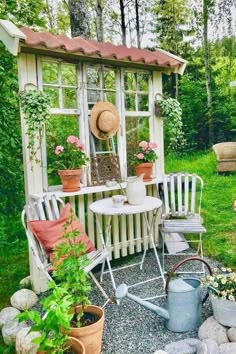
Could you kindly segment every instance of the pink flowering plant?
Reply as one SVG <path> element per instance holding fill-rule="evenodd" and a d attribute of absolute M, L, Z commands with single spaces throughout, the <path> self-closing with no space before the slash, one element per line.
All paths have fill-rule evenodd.
<path fill-rule="evenodd" d="M 154 142 L 141 141 L 138 145 L 138 147 L 137 151 L 133 156 L 131 160 L 131 165 L 136 165 L 147 162 L 154 162 L 158 157 L 154 149 L 157 148 L 157 144 Z"/>
<path fill-rule="evenodd" d="M 67 137 L 66 144 L 64 145 L 57 145 L 54 152 L 58 159 L 56 162 L 57 167 L 60 169 L 69 169 L 71 170 L 80 168 L 85 165 L 89 160 L 84 150 L 84 145 L 80 140 L 78 137 L 71 135 Z"/>

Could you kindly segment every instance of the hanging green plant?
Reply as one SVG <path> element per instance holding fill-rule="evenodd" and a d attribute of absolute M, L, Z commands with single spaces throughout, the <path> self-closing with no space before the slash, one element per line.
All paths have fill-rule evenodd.
<path fill-rule="evenodd" d="M 178 150 L 183 149 L 186 143 L 186 141 L 184 137 L 183 129 L 182 116 L 182 110 L 179 102 L 175 99 L 169 97 L 162 100 L 160 100 L 160 107 L 161 115 L 165 121 L 166 135 L 168 143 L 168 149 L 173 150 Z"/>
<path fill-rule="evenodd" d="M 49 120 L 50 116 L 50 97 L 45 92 L 37 90 L 29 90 L 21 93 L 21 99 L 22 109 L 24 113 L 27 124 L 28 145 L 30 160 L 31 162 L 36 161 L 34 162 L 39 163 L 40 161 L 37 157 L 37 153 L 40 149 L 44 133 L 45 125 Z"/>

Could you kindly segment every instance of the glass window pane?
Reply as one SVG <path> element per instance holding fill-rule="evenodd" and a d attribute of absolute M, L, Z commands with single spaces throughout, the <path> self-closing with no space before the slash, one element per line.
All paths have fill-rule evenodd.
<path fill-rule="evenodd" d="M 57 63 L 43 62 L 42 63 L 42 71 L 43 83 L 52 84 L 57 84 L 58 82 L 58 65 Z"/>
<path fill-rule="evenodd" d="M 116 103 L 116 94 L 113 92 L 104 92 L 104 97 L 105 101 L 108 101 L 114 104 Z"/>
<path fill-rule="evenodd" d="M 79 136 L 78 116 L 73 116 L 53 115 L 50 119 L 50 124 L 46 128 L 46 136 L 47 158 L 48 184 L 49 186 L 53 185 L 57 185 L 61 184 L 60 179 L 57 173 L 57 168 L 55 167 L 57 159 L 54 150 L 57 145 L 64 145 L 66 140 L 69 135 Z"/>
<path fill-rule="evenodd" d="M 63 64 L 61 66 L 62 84 L 65 85 L 69 85 L 76 86 L 76 69 L 75 65 L 71 65 Z"/>
<path fill-rule="evenodd" d="M 136 111 L 135 103 L 135 99 L 136 95 L 134 94 L 125 94 L 125 107 L 126 111 Z"/>
<path fill-rule="evenodd" d="M 111 70 L 112 71 L 106 71 L 103 73 L 104 83 L 104 87 L 102 88 L 106 89 L 115 90 L 115 72 Z"/>
<path fill-rule="evenodd" d="M 74 109 L 78 108 L 77 107 L 76 90 L 74 89 L 63 88 L 62 90 L 63 100 L 63 108 Z"/>
<path fill-rule="evenodd" d="M 143 73 L 137 73 L 137 77 L 138 89 L 139 91 L 143 91 L 148 92 L 149 90 L 149 74 Z"/>
<path fill-rule="evenodd" d="M 149 106 L 148 95 L 143 95 L 139 94 L 138 97 L 138 111 L 147 111 L 149 110 Z"/>
<path fill-rule="evenodd" d="M 101 100 L 100 93 L 100 91 L 88 90 L 87 92 L 88 98 L 88 102 L 91 103 L 96 103 L 97 101 Z"/>
<path fill-rule="evenodd" d="M 91 68 L 87 68 L 87 84 L 89 88 L 100 88 L 100 78 L 98 69 Z"/>
<path fill-rule="evenodd" d="M 131 72 L 125 72 L 124 75 L 124 83 L 126 92 L 128 90 L 136 91 L 137 87 L 136 82 L 136 74 Z"/>
<path fill-rule="evenodd" d="M 59 89 L 56 88 L 44 87 L 43 90 L 45 92 L 48 94 L 51 100 L 51 108 L 60 108 L 59 105 Z"/>
<path fill-rule="evenodd" d="M 133 166 L 130 166 L 129 162 L 134 153 L 136 153 L 138 145 L 139 142 L 143 140 L 149 141 L 150 140 L 149 136 L 149 117 L 126 117 L 126 137 L 127 147 L 126 145 L 127 151 L 127 172 L 128 176 L 136 175 L 135 174 Z"/>

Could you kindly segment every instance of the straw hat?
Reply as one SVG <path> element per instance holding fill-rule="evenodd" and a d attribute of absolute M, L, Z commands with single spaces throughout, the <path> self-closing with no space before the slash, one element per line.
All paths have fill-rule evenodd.
<path fill-rule="evenodd" d="M 119 128 L 120 121 L 119 114 L 118 110 L 116 108 L 112 103 L 104 101 L 100 101 L 95 104 L 91 110 L 90 125 L 92 133 L 99 139 L 102 140 L 106 140 L 110 138 L 115 135 Z"/>

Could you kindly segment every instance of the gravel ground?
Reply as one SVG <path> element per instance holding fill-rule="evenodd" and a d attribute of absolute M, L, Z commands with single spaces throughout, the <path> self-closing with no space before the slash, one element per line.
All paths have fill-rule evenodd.
<path fill-rule="evenodd" d="M 151 354 L 158 350 L 163 350 L 165 345 L 171 342 L 192 337 L 197 337 L 197 330 L 181 333 L 175 333 L 166 329 L 164 319 L 142 307 L 133 301 L 126 298 L 121 301 L 120 305 L 114 304 L 108 304 L 105 308 L 105 326 L 103 340 L 103 347 L 102 354 Z M 147 254 L 142 272 L 138 266 L 119 271 L 114 273 L 115 280 L 117 285 L 124 283 L 130 285 L 140 281 L 158 276 L 157 265 L 153 251 L 151 249 Z M 130 289 L 130 293 L 143 297 L 159 294 L 164 294 L 163 284 L 160 279 L 141 286 Z M 103 305 L 104 301 L 96 287 L 92 292 L 90 297 L 92 304 Z M 110 295 L 114 295 L 109 274 L 104 275 L 103 287 Z M 203 307 L 203 321 L 212 314 L 209 299 Z M 138 262 L 142 259 L 140 254 L 127 258 L 124 259 L 125 264 Z M 186 265 L 189 270 L 199 270 L 200 263 L 195 261 Z M 181 257 L 173 257 L 167 257 L 172 261 L 167 263 L 170 268 L 179 261 Z M 160 298 L 151 301 L 154 303 L 163 306 L 165 305 L 165 298 Z M 218 265 L 215 261 L 207 259 L 211 266 L 214 267 Z"/>

